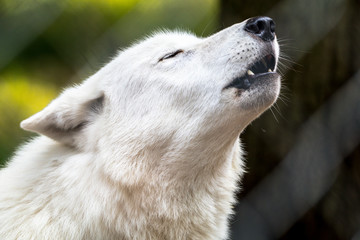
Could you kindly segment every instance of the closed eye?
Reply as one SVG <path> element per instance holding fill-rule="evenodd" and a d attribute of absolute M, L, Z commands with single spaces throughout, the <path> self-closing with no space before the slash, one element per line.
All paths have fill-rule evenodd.
<path fill-rule="evenodd" d="M 160 58 L 159 61 L 161 61 L 172 58 L 179 54 L 180 53 L 185 52 L 182 50 L 176 50 L 176 51 L 169 53 Z"/>

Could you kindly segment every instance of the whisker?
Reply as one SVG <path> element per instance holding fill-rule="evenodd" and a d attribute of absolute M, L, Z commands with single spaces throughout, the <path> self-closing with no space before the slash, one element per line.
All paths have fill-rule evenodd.
<path fill-rule="evenodd" d="M 271 112 L 275 119 L 278 124 L 279 122 L 279 121 L 276 116 L 272 109 L 274 106 L 274 104 L 270 109 Z"/>
<path fill-rule="evenodd" d="M 215 17 L 212 17 L 210 21 L 208 21 L 208 22 L 204 28 L 200 36 L 203 37 L 204 34 L 209 25 L 213 23 L 215 21 Z"/>

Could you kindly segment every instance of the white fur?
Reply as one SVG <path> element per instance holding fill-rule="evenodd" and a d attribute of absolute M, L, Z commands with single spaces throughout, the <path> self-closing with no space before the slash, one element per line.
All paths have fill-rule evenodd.
<path fill-rule="evenodd" d="M 278 42 L 266 43 L 243 31 L 244 21 L 205 39 L 183 32 L 160 32 L 119 53 L 110 63 L 80 85 L 66 90 L 42 111 L 22 122 L 22 128 L 42 134 L 19 149 L 14 157 L 0 173 L 0 239 L 221 239 L 228 238 L 228 222 L 238 181 L 243 172 L 240 147 L 238 136 L 249 123 L 258 116 L 276 100 L 280 87 L 280 79 L 272 81 L 240 94 L 233 88 L 223 88 L 237 76 L 243 75 L 251 63 L 258 59 L 264 48 L 270 46 L 278 57 Z M 172 58 L 159 61 L 164 55 L 179 49 L 185 51 Z"/>

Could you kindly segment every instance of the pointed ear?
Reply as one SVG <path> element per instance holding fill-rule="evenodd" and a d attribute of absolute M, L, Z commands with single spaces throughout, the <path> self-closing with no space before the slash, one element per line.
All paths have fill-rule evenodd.
<path fill-rule="evenodd" d="M 20 126 L 25 130 L 41 134 L 68 145 L 74 146 L 76 145 L 75 141 L 77 137 L 87 125 L 94 121 L 97 116 L 101 112 L 103 105 L 104 95 L 102 91 L 94 89 L 97 87 L 92 84 L 86 84 L 75 87 L 66 90 L 56 99 L 51 102 L 46 108 L 27 119 L 21 122 Z"/>

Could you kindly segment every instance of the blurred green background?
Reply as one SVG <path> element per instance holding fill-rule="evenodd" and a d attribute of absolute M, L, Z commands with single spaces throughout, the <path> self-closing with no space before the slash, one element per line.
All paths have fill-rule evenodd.
<path fill-rule="evenodd" d="M 360 49 L 360 2 L 356 0 L 242 0 L 181 0 L 62 0 L 0 0 L 0 165 L 4 164 L 20 144 L 33 135 L 19 129 L 19 122 L 42 109 L 67 86 L 81 81 L 95 72 L 110 60 L 118 50 L 158 29 L 179 29 L 190 30 L 200 36 L 207 36 L 226 27 L 254 16 L 265 15 L 272 17 L 277 25 L 277 33 L 281 46 L 280 72 L 284 76 L 281 98 L 274 108 L 250 125 L 241 137 L 246 153 L 248 172 L 245 176 L 239 196 L 240 203 L 236 208 L 237 212 L 231 221 L 232 239 L 360 239 Z"/>
<path fill-rule="evenodd" d="M 169 28 L 189 29 L 199 34 L 208 34 L 213 32 L 218 23 L 219 3 L 213 0 L 186 1 L 134 0 L 78 0 L 70 1 L 44 0 L 40 1 L 18 0 L 0 0 L 0 114 L 0 165 L 6 161 L 19 143 L 24 141 L 30 135 L 19 129 L 19 122 L 42 109 L 65 87 L 82 80 L 96 71 L 113 57 L 119 49 L 127 46 L 136 40 L 158 29 Z"/>

